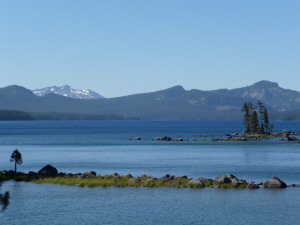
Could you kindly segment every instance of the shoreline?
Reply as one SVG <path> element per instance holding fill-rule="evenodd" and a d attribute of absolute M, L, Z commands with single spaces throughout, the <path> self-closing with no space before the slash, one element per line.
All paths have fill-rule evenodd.
<path fill-rule="evenodd" d="M 212 135 L 208 135 L 202 136 L 205 138 L 201 140 L 199 139 L 193 139 L 178 137 L 180 138 L 174 138 L 166 136 L 158 137 L 150 139 L 143 139 L 140 137 L 129 137 L 128 140 L 131 141 L 151 140 L 152 141 L 174 142 L 180 142 L 201 141 L 212 141 L 210 142 L 225 141 L 235 142 L 242 141 L 242 142 L 249 141 L 260 141 L 261 139 L 276 138 L 280 138 L 279 141 L 284 141 L 296 143 L 300 143 L 300 139 L 296 138 L 300 135 L 298 132 L 293 132 L 285 131 L 287 132 L 283 132 L 264 134 L 255 133 L 253 134 L 238 133 L 230 134 L 224 134 L 223 136 L 219 136 L 219 138 L 212 138 L 216 136 Z"/>
<path fill-rule="evenodd" d="M 5 170 L 0 172 L 0 182 L 11 180 L 19 181 L 32 182 L 39 184 L 43 183 L 47 183 L 83 187 L 108 187 L 112 186 L 117 187 L 162 187 L 185 188 L 194 188 L 198 189 L 205 188 L 216 188 L 227 189 L 232 188 L 239 189 L 243 189 L 247 188 L 252 189 L 257 189 L 261 187 L 266 188 L 277 188 L 296 187 L 300 187 L 298 184 L 292 184 L 288 185 L 277 177 L 273 177 L 257 184 L 251 181 L 247 182 L 246 180 L 240 179 L 232 175 L 223 175 L 219 176 L 214 179 L 201 177 L 197 178 L 190 178 L 185 175 L 173 176 L 167 174 L 160 178 L 144 175 L 135 177 L 130 174 L 120 175 L 117 172 L 110 175 L 98 175 L 93 171 L 89 171 L 82 173 L 74 173 L 76 174 L 62 172 L 58 173 L 57 169 L 48 164 L 37 173 L 32 171 L 26 173 L 10 171 Z"/>

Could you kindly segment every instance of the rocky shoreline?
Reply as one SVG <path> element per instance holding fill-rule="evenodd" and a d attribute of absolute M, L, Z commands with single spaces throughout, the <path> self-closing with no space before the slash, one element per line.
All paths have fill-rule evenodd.
<path fill-rule="evenodd" d="M 292 184 L 288 185 L 277 177 L 273 177 L 257 184 L 251 181 L 247 182 L 246 180 L 240 179 L 232 175 L 222 175 L 213 179 L 201 177 L 197 178 L 190 178 L 185 175 L 176 176 L 172 176 L 168 174 L 164 175 L 163 177 L 157 178 L 145 175 L 133 177 L 131 174 L 121 175 L 114 173 L 110 175 L 98 175 L 93 171 L 89 171 L 82 173 L 70 173 L 58 172 L 56 168 L 50 165 L 47 165 L 37 172 L 31 171 L 27 173 L 15 172 L 11 170 L 9 171 L 5 170 L 0 172 L 0 181 L 9 181 L 7 180 L 23 181 L 39 183 L 52 183 L 64 185 L 73 185 L 83 187 L 93 187 L 97 186 L 106 187 L 110 186 L 121 187 L 163 187 L 186 188 L 203 188 L 207 187 L 212 188 L 220 188 L 225 189 L 230 188 L 245 189 L 243 188 L 256 189 L 261 187 L 266 188 L 277 188 L 296 187 L 300 187 L 300 184 Z"/>
<path fill-rule="evenodd" d="M 274 138 L 279 138 L 280 141 L 285 141 L 297 143 L 300 143 L 300 139 L 296 137 L 300 135 L 298 132 L 290 132 L 286 131 L 288 132 L 271 133 L 267 134 L 250 134 L 240 133 L 230 134 L 226 134 L 221 137 L 216 138 L 214 135 L 205 135 L 204 134 L 203 139 L 199 139 L 195 138 L 193 139 L 178 137 L 180 138 L 174 138 L 166 136 L 158 137 L 150 139 L 152 141 L 158 141 L 175 142 L 179 142 L 200 141 L 207 141 L 209 140 L 213 142 L 222 141 L 236 141 L 234 142 L 243 141 L 241 142 L 248 141 L 260 141 L 261 139 Z M 128 140 L 138 141 L 145 140 L 150 140 L 148 139 L 143 139 L 140 137 L 135 137 L 133 138 L 128 138 Z"/>

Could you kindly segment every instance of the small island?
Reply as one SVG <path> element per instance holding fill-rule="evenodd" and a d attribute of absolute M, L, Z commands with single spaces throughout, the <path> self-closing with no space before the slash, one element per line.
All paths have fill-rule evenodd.
<path fill-rule="evenodd" d="M 70 173 L 60 172 L 54 167 L 48 164 L 37 172 L 30 171 L 29 173 L 16 172 L 12 170 L 5 170 L 0 172 L 0 181 L 6 181 L 10 180 L 30 182 L 34 182 L 38 184 L 45 183 L 84 187 L 108 187 L 112 186 L 117 187 L 147 187 L 151 188 L 155 187 L 186 188 L 196 188 L 200 189 L 205 187 L 226 189 L 231 188 L 242 189 L 246 188 L 253 189 L 257 189 L 261 186 L 264 188 L 277 188 L 296 187 L 300 187 L 300 185 L 296 184 L 288 185 L 277 177 L 273 177 L 257 184 L 251 181 L 247 182 L 246 180 L 240 179 L 233 175 L 222 175 L 213 179 L 201 177 L 197 178 L 190 178 L 185 175 L 174 176 L 167 174 L 159 178 L 145 175 L 137 176 L 132 176 L 131 174 L 119 175 L 117 172 L 110 175 L 97 175 L 95 171 L 89 171 L 82 173 Z"/>

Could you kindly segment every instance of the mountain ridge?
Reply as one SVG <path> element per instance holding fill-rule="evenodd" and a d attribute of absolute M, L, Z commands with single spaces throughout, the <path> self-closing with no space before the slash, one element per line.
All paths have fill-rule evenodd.
<path fill-rule="evenodd" d="M 15 85 L 0 89 L 0 109 L 19 110 L 30 112 L 51 112 L 91 114 L 117 114 L 126 117 L 137 117 L 148 120 L 199 120 L 214 119 L 218 120 L 231 119 L 237 119 L 242 117 L 241 106 L 246 102 L 251 101 L 255 104 L 260 99 L 270 112 L 281 112 L 300 109 L 300 92 L 281 88 L 276 82 L 261 81 L 249 86 L 229 90 L 227 89 L 221 89 L 209 91 L 205 91 L 194 89 L 190 90 L 186 90 L 180 85 L 162 90 L 146 93 L 136 94 L 112 98 L 92 99 L 88 100 L 84 99 L 76 99 L 54 94 L 48 94 L 41 97 L 35 95 L 29 90 L 23 87 Z"/>
<path fill-rule="evenodd" d="M 85 89 L 81 90 L 68 85 L 64 85 L 60 87 L 55 86 L 47 87 L 39 89 L 32 90 L 33 93 L 38 96 L 41 97 L 51 93 L 77 99 L 96 99 L 105 98 L 96 92 L 89 89 Z"/>

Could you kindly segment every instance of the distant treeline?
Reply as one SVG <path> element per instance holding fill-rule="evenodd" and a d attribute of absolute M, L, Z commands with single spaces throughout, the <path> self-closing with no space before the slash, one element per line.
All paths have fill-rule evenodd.
<path fill-rule="evenodd" d="M 94 115 L 71 113 L 59 113 L 55 112 L 41 113 L 33 113 L 21 111 L 11 110 L 0 110 L 0 121 L 7 120 L 138 120 L 141 118 L 135 117 L 125 117 L 115 114 L 98 115 Z M 185 117 L 185 120 L 242 120 L 242 112 L 237 111 L 235 112 L 215 112 L 213 113 L 209 112 L 205 112 L 195 113 Z M 300 120 L 300 110 L 291 110 L 293 111 L 277 112 L 270 112 L 270 120 Z M 178 113 L 178 118 L 172 118 L 175 119 L 182 120 L 181 118 L 185 116 Z M 162 115 L 162 117 L 167 119 L 169 115 Z"/>
<path fill-rule="evenodd" d="M 116 114 L 96 115 L 91 115 L 72 113 L 59 113 L 55 112 L 41 113 L 31 113 L 22 111 L 8 110 L 0 110 L 0 120 L 137 120 L 140 118 L 134 117 L 126 118 L 122 116 Z"/>
<path fill-rule="evenodd" d="M 9 110 L 0 110 L 0 120 L 34 120 L 33 114 L 25 112 L 21 111 Z"/>
<path fill-rule="evenodd" d="M 290 111 L 276 112 L 271 114 L 271 119 L 274 120 L 300 120 L 300 110 L 288 110 Z"/>

